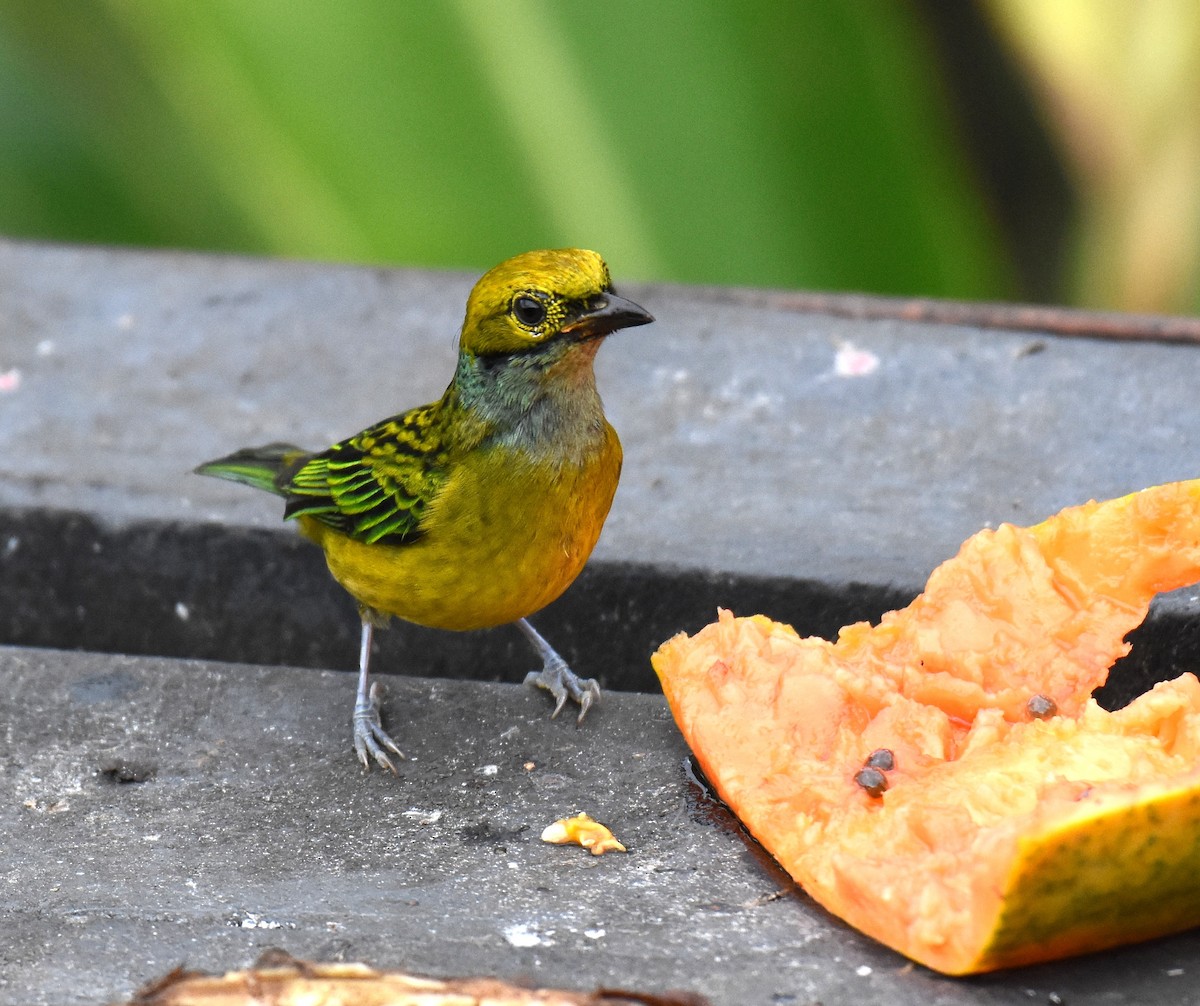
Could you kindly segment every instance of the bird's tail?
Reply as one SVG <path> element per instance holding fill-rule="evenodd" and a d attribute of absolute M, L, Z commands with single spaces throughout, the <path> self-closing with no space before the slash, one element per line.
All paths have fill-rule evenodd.
<path fill-rule="evenodd" d="M 285 487 L 295 473 L 312 454 L 291 444 L 275 442 L 261 447 L 244 448 L 224 457 L 204 463 L 194 469 L 194 473 L 242 483 L 281 496 L 287 495 Z"/>

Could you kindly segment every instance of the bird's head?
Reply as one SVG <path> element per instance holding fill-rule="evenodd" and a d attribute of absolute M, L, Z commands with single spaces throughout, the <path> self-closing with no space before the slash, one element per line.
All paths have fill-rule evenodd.
<path fill-rule="evenodd" d="M 598 339 L 620 329 L 646 324 L 654 320 L 646 310 L 613 292 L 608 266 L 594 251 L 575 249 L 530 251 L 501 263 L 482 276 L 473 289 L 468 300 L 461 340 L 461 351 L 477 357 L 525 355 L 544 356 L 548 361 L 569 353 L 573 347 Z"/>

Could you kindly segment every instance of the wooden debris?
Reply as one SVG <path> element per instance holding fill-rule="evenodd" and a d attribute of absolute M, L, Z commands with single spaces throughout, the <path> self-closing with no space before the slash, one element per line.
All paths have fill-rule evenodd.
<path fill-rule="evenodd" d="M 642 994 L 630 991 L 601 989 L 591 993 L 526 988 L 486 977 L 439 980 L 392 971 L 378 971 L 360 963 L 315 963 L 296 959 L 280 951 L 267 952 L 254 968 L 215 976 L 178 969 L 139 991 L 125 1006 L 706 1006 L 703 997 L 690 993 Z"/>

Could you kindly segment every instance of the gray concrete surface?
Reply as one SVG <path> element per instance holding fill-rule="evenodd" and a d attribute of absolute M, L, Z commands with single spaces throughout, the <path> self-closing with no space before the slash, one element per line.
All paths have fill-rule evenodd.
<path fill-rule="evenodd" d="M 690 569 L 919 588 L 930 570 L 979 527 L 1000 521 L 1033 522 L 1069 504 L 1198 474 L 1189 434 L 1200 426 L 1195 346 L 1119 343 L 885 321 L 863 322 L 741 304 L 726 292 L 632 285 L 613 262 L 618 288 L 653 311 L 657 323 L 614 336 L 597 358 L 601 392 L 627 449 L 622 484 L 595 557 L 602 561 L 640 560 Z M 225 257 L 35 246 L 0 240 L 0 372 L 20 371 L 20 389 L 0 396 L 0 500 L 4 505 L 81 509 L 113 522 L 145 517 L 275 528 L 279 513 L 272 501 L 242 488 L 188 475 L 194 464 L 243 445 L 285 439 L 319 448 L 389 414 L 439 396 L 449 378 L 462 311 L 473 277 Z M 875 354 L 880 366 L 866 377 L 837 377 L 836 352 L 847 343 Z"/>
<path fill-rule="evenodd" d="M 876 1006 L 1195 1003 L 1200 941 L 1194 933 L 1100 956 L 968 980 L 947 979 L 913 966 L 830 917 L 802 895 L 688 779 L 686 752 L 661 696 L 612 694 L 583 728 L 548 719 L 545 697 L 519 686 L 425 679 L 391 679 L 384 715 L 409 756 L 397 777 L 360 773 L 347 746 L 351 676 L 307 670 L 0 648 L 2 751 L 0 761 L 0 1003 L 95 1004 L 114 999 L 180 963 L 215 971 L 247 964 L 269 946 L 310 958 L 353 960 L 441 975 L 484 973 L 583 990 L 612 984 L 652 992 L 676 987 L 703 992 L 717 1005 Z M 581 810 L 608 824 L 630 852 L 595 858 L 577 847 L 544 845 L 539 833 L 552 820 Z"/>
<path fill-rule="evenodd" d="M 935 977 L 861 938 L 805 900 L 685 779 L 683 747 L 659 695 L 611 694 L 583 730 L 545 720 L 545 697 L 494 680 L 520 681 L 529 657 L 511 629 L 459 636 L 402 628 L 383 635 L 377 666 L 389 675 L 388 716 L 411 756 L 399 779 L 359 774 L 345 747 L 351 676 L 312 668 L 347 668 L 356 659 L 355 617 L 313 551 L 280 525 L 274 500 L 187 473 L 198 462 L 241 445 L 286 438 L 318 447 L 443 390 L 470 277 L 194 255 L 37 246 L 0 240 L 0 644 L 0 713 L 0 1003 L 98 1003 L 180 963 L 215 969 L 246 966 L 263 947 L 446 974 L 483 971 L 582 988 L 605 982 L 705 990 L 719 1004 L 1194 1003 L 1200 938 L 1194 934 L 1088 959 L 963 982 Z M 665 636 L 708 620 L 717 604 L 769 613 L 821 634 L 905 600 L 968 533 L 1003 520 L 1031 523 L 1068 504 L 1197 474 L 1187 434 L 1197 428 L 1196 346 L 1123 343 L 795 312 L 759 295 L 629 284 L 614 261 L 619 287 L 658 316 L 656 325 L 615 336 L 599 356 L 600 387 L 627 449 L 623 482 L 592 566 L 537 622 L 580 670 L 613 687 L 654 692 L 646 656 Z M 1200 637 L 1195 591 L 1164 599 L 1127 688 L 1198 665 Z M 598 860 L 536 841 L 543 824 L 577 808 L 609 821 L 632 852 Z M 870 352 L 879 365 L 863 376 L 840 376 L 836 362 L 849 346 Z"/>

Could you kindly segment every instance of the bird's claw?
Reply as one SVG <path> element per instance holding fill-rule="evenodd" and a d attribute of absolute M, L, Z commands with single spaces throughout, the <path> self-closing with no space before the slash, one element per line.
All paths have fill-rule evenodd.
<path fill-rule="evenodd" d="M 548 660 L 541 671 L 530 671 L 523 682 L 527 685 L 537 687 L 549 691 L 556 701 L 551 717 L 556 718 L 570 698 L 581 706 L 576 722 L 581 724 L 591 707 L 600 697 L 601 693 L 599 683 L 594 679 L 580 679 L 560 658 L 556 660 Z"/>
<path fill-rule="evenodd" d="M 371 757 L 383 768 L 397 774 L 395 765 L 384 749 L 385 747 L 401 759 L 406 757 L 390 736 L 382 727 L 380 713 L 380 699 L 379 682 L 374 682 L 371 686 L 368 700 L 356 702 L 353 717 L 353 742 L 358 759 L 369 772 Z"/>

